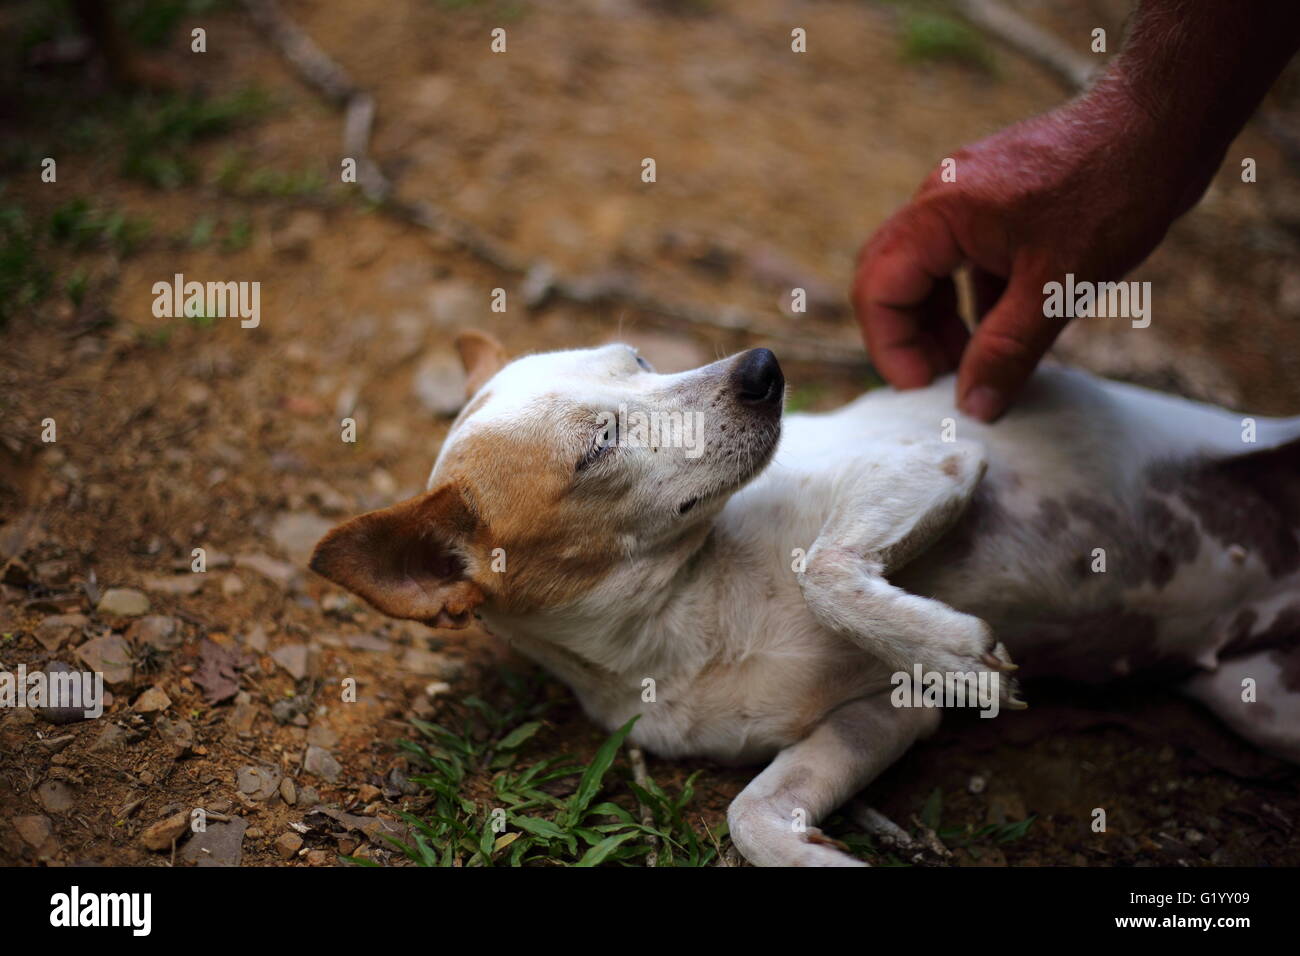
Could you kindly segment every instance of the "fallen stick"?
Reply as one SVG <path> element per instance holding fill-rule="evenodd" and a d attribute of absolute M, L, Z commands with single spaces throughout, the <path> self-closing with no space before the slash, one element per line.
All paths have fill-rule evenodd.
<path fill-rule="evenodd" d="M 632 767 L 634 781 L 643 789 L 648 791 L 649 787 L 648 773 L 643 752 L 639 747 L 629 746 L 628 751 L 629 761 Z M 646 866 L 651 867 L 657 867 L 659 840 L 657 836 L 652 834 L 647 837 L 651 848 L 646 860 Z M 638 798 L 641 825 L 652 828 L 654 824 L 653 814 L 649 807 Z"/>
<path fill-rule="evenodd" d="M 1020 55 L 1035 62 L 1049 72 L 1071 93 L 1086 86 L 1096 70 L 1096 64 L 1054 36 L 996 0 L 958 0 L 958 10 L 973 24 L 990 34 Z"/>
<path fill-rule="evenodd" d="M 817 341 L 773 327 L 744 310 L 732 308 L 720 313 L 690 304 L 662 300 L 626 279 L 602 276 L 562 277 L 545 261 L 519 256 L 476 227 L 428 203 L 398 199 L 391 182 L 370 156 L 369 145 L 377 107 L 372 96 L 354 82 L 346 70 L 325 53 L 282 9 L 276 0 L 243 0 L 256 25 L 292 67 L 311 86 L 345 112 L 343 143 L 345 155 L 356 161 L 359 186 L 364 196 L 383 212 L 441 236 L 491 266 L 520 278 L 526 305 L 534 309 L 553 296 L 584 306 L 624 305 L 672 324 L 682 324 L 724 333 L 741 335 L 780 346 L 783 358 L 791 361 L 830 365 L 856 372 L 871 372 L 871 363 L 859 348 Z"/>
<path fill-rule="evenodd" d="M 849 808 L 850 817 L 856 823 L 869 835 L 880 840 L 883 846 L 909 850 L 916 843 L 906 831 L 879 811 L 860 801 L 854 801 Z"/>

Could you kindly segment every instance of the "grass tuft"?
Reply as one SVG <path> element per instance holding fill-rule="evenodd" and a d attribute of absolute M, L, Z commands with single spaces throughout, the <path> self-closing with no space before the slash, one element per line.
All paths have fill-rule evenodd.
<path fill-rule="evenodd" d="M 994 58 L 980 33 L 965 22 L 940 12 L 914 11 L 905 14 L 902 21 L 902 54 L 905 61 L 952 63 L 993 74 L 995 67 Z"/>
<path fill-rule="evenodd" d="M 421 814 L 401 813 L 410 828 L 409 842 L 389 838 L 392 845 L 420 866 L 633 865 L 657 849 L 657 866 L 707 866 L 716 858 L 715 844 L 725 833 L 698 834 L 686 811 L 694 796 L 694 774 L 674 796 L 649 779 L 644 789 L 625 777 L 630 776 L 619 760 L 620 750 L 639 716 L 631 719 L 606 739 L 586 767 L 566 755 L 528 762 L 523 755 L 545 725 L 539 718 L 550 705 L 539 701 L 540 680 L 510 677 L 515 696 L 503 711 L 474 696 L 465 700 L 470 712 L 457 730 L 424 721 L 413 722 L 422 739 L 397 742 L 422 771 L 410 778 L 426 790 L 432 802 Z M 653 825 L 641 824 L 637 798 L 651 811 Z"/>

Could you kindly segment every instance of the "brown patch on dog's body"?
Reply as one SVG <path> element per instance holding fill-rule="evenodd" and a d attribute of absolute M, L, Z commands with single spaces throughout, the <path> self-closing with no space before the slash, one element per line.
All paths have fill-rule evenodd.
<path fill-rule="evenodd" d="M 996 471 L 977 488 L 968 509 L 950 533 L 919 562 L 890 579 L 905 590 L 944 600 L 960 610 L 988 619 L 1027 672 L 1098 681 L 1140 672 L 1178 678 L 1223 657 L 1270 648 L 1286 654 L 1300 633 L 1300 608 L 1276 614 L 1277 597 L 1294 587 L 1291 569 L 1300 570 L 1300 442 L 1280 449 L 1208 462 L 1163 463 L 1149 470 L 1125 498 L 1110 499 L 1078 488 L 1033 498 L 1026 486 Z M 1017 595 L 1010 603 L 1002 601 L 1001 588 L 980 583 L 1010 555 L 1037 555 L 1035 566 L 1008 565 L 1005 591 Z M 1239 612 L 1211 598 L 1199 624 L 1180 610 L 1208 597 L 1201 589 L 1238 603 Z M 1092 570 L 1093 550 L 1106 552 L 1105 574 Z M 1191 568 L 1223 568 L 1201 583 Z M 1041 603 L 1041 613 L 1026 621 L 1022 609 Z"/>
<path fill-rule="evenodd" d="M 494 375 L 509 362 L 508 354 L 499 341 L 489 334 L 476 330 L 467 330 L 460 333 L 454 341 L 466 372 L 466 397 L 471 398 Z"/>
<path fill-rule="evenodd" d="M 611 526 L 607 509 L 592 508 L 570 496 L 574 466 L 561 447 L 551 443 L 530 442 L 505 428 L 492 426 L 461 437 L 439 471 L 459 483 L 474 504 L 478 522 L 465 543 L 473 557 L 475 582 L 506 612 L 521 613 L 564 606 L 596 587 L 615 565 L 619 529 Z M 505 571 L 492 571 L 494 550 L 504 550 Z M 586 532 L 582 537 L 574 534 L 575 528 Z"/>
<path fill-rule="evenodd" d="M 461 628 L 468 625 L 472 612 L 484 599 L 483 591 L 465 576 L 465 561 L 456 544 L 475 525 L 475 517 L 456 485 L 443 485 L 436 490 L 379 511 L 367 513 L 334 529 L 317 545 L 310 562 L 311 570 L 357 593 L 376 608 L 393 617 L 423 621 L 433 627 Z"/>
<path fill-rule="evenodd" d="M 1152 470 L 1151 485 L 1183 500 L 1197 518 L 1203 530 L 1226 547 L 1237 545 L 1260 557 L 1274 578 L 1281 578 L 1300 570 L 1300 465 L 1300 441 L 1276 448 L 1204 463 L 1193 467 L 1167 465 Z"/>

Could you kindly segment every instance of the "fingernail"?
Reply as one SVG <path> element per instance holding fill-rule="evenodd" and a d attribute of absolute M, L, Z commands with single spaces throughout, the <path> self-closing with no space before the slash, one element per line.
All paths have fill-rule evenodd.
<path fill-rule="evenodd" d="M 985 422 L 991 422 L 1001 414 L 1004 404 L 1002 397 L 998 391 L 988 386 L 976 386 L 967 392 L 961 404 L 962 411 L 969 416 Z"/>

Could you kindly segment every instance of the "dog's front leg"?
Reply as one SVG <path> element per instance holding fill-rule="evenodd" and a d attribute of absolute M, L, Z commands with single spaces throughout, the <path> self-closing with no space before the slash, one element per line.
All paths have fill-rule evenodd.
<path fill-rule="evenodd" d="M 853 464 L 858 469 L 842 487 L 834 509 L 810 549 L 800 583 L 808 607 L 823 625 L 841 634 L 896 669 L 905 671 L 918 662 L 928 671 L 965 672 L 981 669 L 1011 670 L 1013 666 L 986 623 L 935 600 L 919 597 L 891 585 L 884 576 L 909 562 L 942 536 L 962 514 L 985 469 L 984 451 L 973 443 L 931 443 L 879 447 L 873 460 Z"/>
<path fill-rule="evenodd" d="M 869 783 L 900 756 L 915 740 L 932 732 L 940 720 L 936 709 L 891 707 L 888 693 L 847 703 L 831 713 L 808 737 L 781 751 L 770 765 L 737 796 L 727 811 L 731 838 L 741 855 L 757 866 L 854 866 L 866 865 L 838 849 L 815 825 Z"/>

